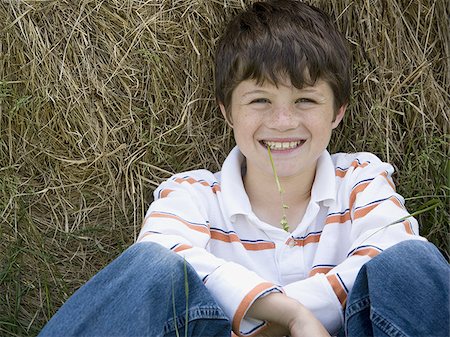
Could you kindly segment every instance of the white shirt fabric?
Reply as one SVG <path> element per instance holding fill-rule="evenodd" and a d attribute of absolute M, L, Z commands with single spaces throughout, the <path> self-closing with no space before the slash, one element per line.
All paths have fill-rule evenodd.
<path fill-rule="evenodd" d="M 254 214 L 243 184 L 242 169 L 245 159 L 236 146 L 227 157 L 220 172 L 215 173 L 205 170 L 197 170 L 177 174 L 160 185 L 154 192 L 154 200 L 147 213 L 138 240 L 156 242 L 181 255 L 191 264 L 231 321 L 233 330 L 238 336 L 250 336 L 256 334 L 267 323 L 244 317 L 248 308 L 259 297 L 275 291 L 282 292 L 300 302 L 313 312 L 331 334 L 336 333 L 343 323 L 343 310 L 347 296 L 362 265 L 385 249 L 403 240 L 420 239 L 417 222 L 404 208 L 404 199 L 396 193 L 391 177 L 394 168 L 370 153 L 338 154 L 330 155 L 326 150 L 319 158 L 309 204 L 299 225 L 290 233 L 263 222 Z"/>

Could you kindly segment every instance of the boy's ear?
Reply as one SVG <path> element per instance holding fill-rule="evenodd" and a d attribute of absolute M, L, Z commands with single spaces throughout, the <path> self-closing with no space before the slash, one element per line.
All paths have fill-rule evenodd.
<path fill-rule="evenodd" d="M 344 104 L 339 108 L 337 112 L 334 120 L 332 123 L 332 127 L 333 129 L 337 127 L 343 118 L 344 117 L 347 106 L 347 104 Z"/>
<path fill-rule="evenodd" d="M 224 118 L 227 123 L 230 127 L 233 127 L 232 121 L 228 118 L 225 107 L 224 106 L 222 103 L 219 103 L 219 107 Z M 231 119 L 231 116 L 230 117 Z"/>

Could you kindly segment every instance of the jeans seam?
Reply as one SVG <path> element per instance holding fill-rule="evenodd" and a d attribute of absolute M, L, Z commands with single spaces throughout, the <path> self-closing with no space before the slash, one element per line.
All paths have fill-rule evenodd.
<path fill-rule="evenodd" d="M 368 296 L 353 302 L 352 304 L 348 304 L 346 309 L 345 311 L 344 324 L 344 328 L 345 336 L 349 336 L 348 329 L 348 323 L 351 317 L 354 316 L 360 312 L 370 307 L 370 299 Z"/>
<path fill-rule="evenodd" d="M 361 311 L 366 309 L 366 308 L 370 307 L 370 300 L 368 296 L 366 297 L 365 297 L 356 301 L 349 305 L 347 305 L 346 314 L 346 316 L 350 318 L 352 316 L 357 313 L 361 312 Z"/>
<path fill-rule="evenodd" d="M 372 324 L 376 326 L 390 337 L 407 337 L 398 327 L 385 318 L 375 310 L 374 311 L 372 307 L 370 313 Z"/>
<path fill-rule="evenodd" d="M 175 330 L 175 327 L 182 328 L 186 325 L 193 321 L 200 319 L 224 320 L 228 320 L 221 310 L 214 306 L 207 307 L 193 308 L 188 310 L 188 319 L 186 324 L 186 313 L 185 311 L 177 317 L 172 318 L 167 321 L 164 326 L 164 333 L 166 334 Z"/>

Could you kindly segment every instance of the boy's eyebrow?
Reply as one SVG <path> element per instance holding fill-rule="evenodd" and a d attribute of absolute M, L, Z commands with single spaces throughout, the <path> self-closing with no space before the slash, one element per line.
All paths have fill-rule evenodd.
<path fill-rule="evenodd" d="M 247 92 L 246 92 L 241 96 L 244 97 L 245 97 L 249 95 L 256 94 L 267 94 L 268 92 L 268 91 L 261 89 L 254 89 L 256 90 L 251 90 Z"/>
<path fill-rule="evenodd" d="M 314 93 L 321 94 L 320 90 L 314 87 L 308 86 L 297 90 L 301 92 Z M 260 89 L 256 89 L 254 90 L 250 90 L 244 93 L 243 96 L 245 96 L 253 94 L 262 94 L 270 92 L 268 90 Z"/>
<path fill-rule="evenodd" d="M 298 90 L 304 92 L 316 93 L 320 93 L 316 88 L 308 86 L 309 87 L 306 87 Z"/>
<path fill-rule="evenodd" d="M 324 97 L 323 92 L 319 89 L 313 86 L 307 86 L 303 88 L 299 89 L 295 87 L 292 86 L 293 90 L 297 89 L 300 93 L 314 94 L 319 96 Z M 245 92 L 242 94 L 242 98 L 244 98 L 251 95 L 260 94 L 269 94 L 271 90 L 266 90 L 262 88 L 261 89 L 257 88 L 259 89 L 250 89 L 249 91 Z"/>
<path fill-rule="evenodd" d="M 270 92 L 268 90 L 260 89 L 254 89 L 256 90 L 251 90 L 247 92 L 243 93 L 242 97 L 243 96 L 244 97 L 248 95 L 257 94 L 266 94 Z M 320 93 L 317 89 L 310 87 L 306 88 L 298 89 L 300 92 L 315 93 L 320 94 Z"/>

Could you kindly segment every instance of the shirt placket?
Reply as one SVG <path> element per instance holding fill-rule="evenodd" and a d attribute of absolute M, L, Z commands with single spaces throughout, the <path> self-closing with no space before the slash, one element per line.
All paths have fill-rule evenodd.
<path fill-rule="evenodd" d="M 279 246 L 280 251 L 277 257 L 277 260 L 279 268 L 279 276 L 282 283 L 287 284 L 304 279 L 308 276 L 308 267 L 304 261 L 308 260 L 305 255 L 307 251 L 305 248 L 306 245 L 311 244 L 310 241 L 314 241 L 314 237 L 315 233 L 309 232 L 311 228 L 310 224 L 314 223 L 321 206 L 314 202 L 310 202 L 303 218 L 301 222 L 293 233 L 287 233 L 284 241 Z"/>

